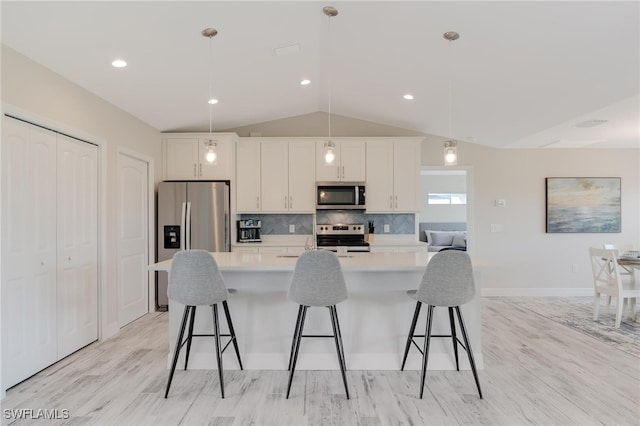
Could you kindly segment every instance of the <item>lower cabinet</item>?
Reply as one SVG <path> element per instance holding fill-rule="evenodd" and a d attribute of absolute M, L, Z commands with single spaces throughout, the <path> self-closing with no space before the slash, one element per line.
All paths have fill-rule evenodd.
<path fill-rule="evenodd" d="M 371 246 L 369 250 L 373 253 L 378 253 L 401 252 L 411 253 L 420 252 L 426 252 L 427 248 L 426 244 L 422 245 L 412 245 L 400 246 L 396 245 L 390 246 Z"/>
<path fill-rule="evenodd" d="M 97 214 L 97 147 L 18 120 L 3 117 L 2 142 L 2 278 L 2 389 L 13 386 L 71 353 L 96 340 L 98 335 L 97 320 Z"/>

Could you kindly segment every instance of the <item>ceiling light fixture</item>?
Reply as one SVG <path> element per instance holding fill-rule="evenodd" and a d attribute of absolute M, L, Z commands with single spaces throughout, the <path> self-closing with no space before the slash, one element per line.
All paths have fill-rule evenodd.
<path fill-rule="evenodd" d="M 452 106 L 451 95 L 452 91 L 451 89 L 452 71 L 451 48 L 451 42 L 457 40 L 459 37 L 459 33 L 452 31 L 443 33 L 444 38 L 449 41 L 449 71 L 448 94 L 448 130 L 449 140 L 444 142 L 444 166 L 450 166 L 457 165 L 457 142 L 452 139 L 452 131 L 451 118 Z"/>
<path fill-rule="evenodd" d="M 121 59 L 117 59 L 111 62 L 112 66 L 116 68 L 123 68 L 127 66 L 127 62 Z"/>
<path fill-rule="evenodd" d="M 213 98 L 212 91 L 212 78 L 214 65 L 213 62 L 213 46 L 212 41 L 213 37 L 217 35 L 218 31 L 212 28 L 206 28 L 200 33 L 205 37 L 209 37 L 210 63 L 211 67 L 209 77 L 209 96 L 208 100 L 209 108 L 209 139 L 204 143 L 206 147 L 205 154 L 205 159 L 208 164 L 217 164 L 217 142 L 213 139 L 212 130 L 212 106 L 218 103 L 217 99 Z"/>
<path fill-rule="evenodd" d="M 334 7 L 330 6 L 323 7 L 323 12 L 328 18 L 327 34 L 328 36 L 328 49 L 327 49 L 329 57 L 328 64 L 328 77 L 329 95 L 328 118 L 328 140 L 324 143 L 325 153 L 325 165 L 333 165 L 335 162 L 335 145 L 331 139 L 331 94 L 332 90 L 331 83 L 331 62 L 330 58 L 331 50 L 331 18 L 336 16 L 338 14 L 338 10 Z"/>

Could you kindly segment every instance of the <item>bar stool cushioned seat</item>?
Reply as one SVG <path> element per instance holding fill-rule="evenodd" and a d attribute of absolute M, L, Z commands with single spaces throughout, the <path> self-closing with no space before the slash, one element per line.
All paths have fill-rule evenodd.
<path fill-rule="evenodd" d="M 185 305 L 181 326 L 174 351 L 174 355 L 165 393 L 165 398 L 167 398 L 181 349 L 187 344 L 184 370 L 187 369 L 192 339 L 194 337 L 214 337 L 219 378 L 222 398 L 224 398 L 224 389 L 222 355 L 228 344 L 233 343 L 240 368 L 243 369 L 236 337 L 227 303 L 229 295 L 216 262 L 211 254 L 203 250 L 187 250 L 177 252 L 174 256 L 169 274 L 168 291 L 168 299 Z M 214 334 L 193 334 L 196 306 L 212 306 Z M 221 302 L 223 306 L 230 334 L 220 334 L 219 327 L 217 304 Z M 221 349 L 220 337 L 230 337 L 230 341 L 225 347 Z M 187 338 L 183 341 L 184 333 L 188 321 L 189 325 Z"/>
<path fill-rule="evenodd" d="M 346 365 L 342 340 L 337 313 L 336 304 L 349 298 L 340 263 L 335 253 L 323 250 L 304 251 L 297 260 L 287 297 L 294 302 L 300 305 L 293 337 L 288 369 L 290 372 L 286 397 L 289 397 L 292 382 L 302 337 L 334 337 L 336 349 L 347 399 L 349 399 L 349 395 L 346 374 Z M 330 316 L 333 330 L 333 335 L 303 335 L 303 331 L 307 308 L 312 307 L 329 307 Z"/>
<path fill-rule="evenodd" d="M 453 345 L 457 371 L 459 371 L 458 352 L 458 343 L 466 350 L 477 387 L 480 398 L 482 398 L 482 394 L 471 348 L 462 315 L 460 311 L 460 306 L 472 301 L 475 296 L 475 287 L 471 260 L 466 252 L 453 250 L 437 252 L 428 263 L 419 288 L 406 293 L 417 301 L 416 306 L 405 348 L 401 371 L 404 369 L 410 347 L 412 342 L 423 355 L 420 390 L 420 398 L 423 398 L 424 385 L 428 359 L 430 337 L 451 337 Z M 451 331 L 451 335 L 431 335 L 434 307 L 448 307 Z M 418 335 L 414 334 L 422 303 L 428 304 L 426 330 L 424 335 Z M 464 343 L 457 338 L 454 315 L 455 309 Z M 413 337 L 425 337 L 424 348 L 420 349 Z"/>

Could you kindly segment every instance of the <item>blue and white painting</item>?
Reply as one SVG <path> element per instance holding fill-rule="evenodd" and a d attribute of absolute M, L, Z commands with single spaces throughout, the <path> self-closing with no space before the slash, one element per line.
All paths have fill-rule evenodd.
<path fill-rule="evenodd" d="M 621 232 L 621 178 L 546 178 L 547 210 L 546 214 L 547 220 L 546 233 L 616 233 Z"/>

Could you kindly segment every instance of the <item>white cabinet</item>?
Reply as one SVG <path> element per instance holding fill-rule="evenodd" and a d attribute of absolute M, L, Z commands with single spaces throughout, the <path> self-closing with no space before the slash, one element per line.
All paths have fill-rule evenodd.
<path fill-rule="evenodd" d="M 262 183 L 262 212 L 285 212 L 310 213 L 315 212 L 315 153 L 313 144 L 306 141 L 262 141 L 261 169 Z"/>
<path fill-rule="evenodd" d="M 2 388 L 7 388 L 27 378 L 61 358 L 97 339 L 97 199 L 97 147 L 24 122 L 4 117 L 3 122 L 2 149 L 2 295 Z"/>
<path fill-rule="evenodd" d="M 207 162 L 205 158 L 210 138 L 208 134 L 166 135 L 164 141 L 164 160 L 165 180 L 230 180 L 232 175 L 232 150 L 234 139 L 234 134 L 214 133 L 212 137 L 216 158 L 213 163 Z"/>
<path fill-rule="evenodd" d="M 295 213 L 315 213 L 315 149 L 313 143 L 305 141 L 287 140 L 267 140 L 243 139 L 238 142 L 237 147 L 236 208 L 238 212 Z"/>
<path fill-rule="evenodd" d="M 364 181 L 366 176 L 366 142 L 361 140 L 333 140 L 335 147 L 335 161 L 331 164 L 326 164 L 325 159 L 326 148 L 324 140 L 316 142 L 316 181 L 338 181 L 355 182 Z"/>
<path fill-rule="evenodd" d="M 366 180 L 367 186 L 367 212 L 415 212 L 419 210 L 419 178 L 420 156 L 420 142 L 412 140 L 376 140 L 367 142 L 366 165 L 368 171 Z"/>
<path fill-rule="evenodd" d="M 249 139 L 238 141 L 236 145 L 236 156 L 237 160 L 236 169 L 236 210 L 239 212 L 261 212 L 261 147 L 260 142 Z"/>

